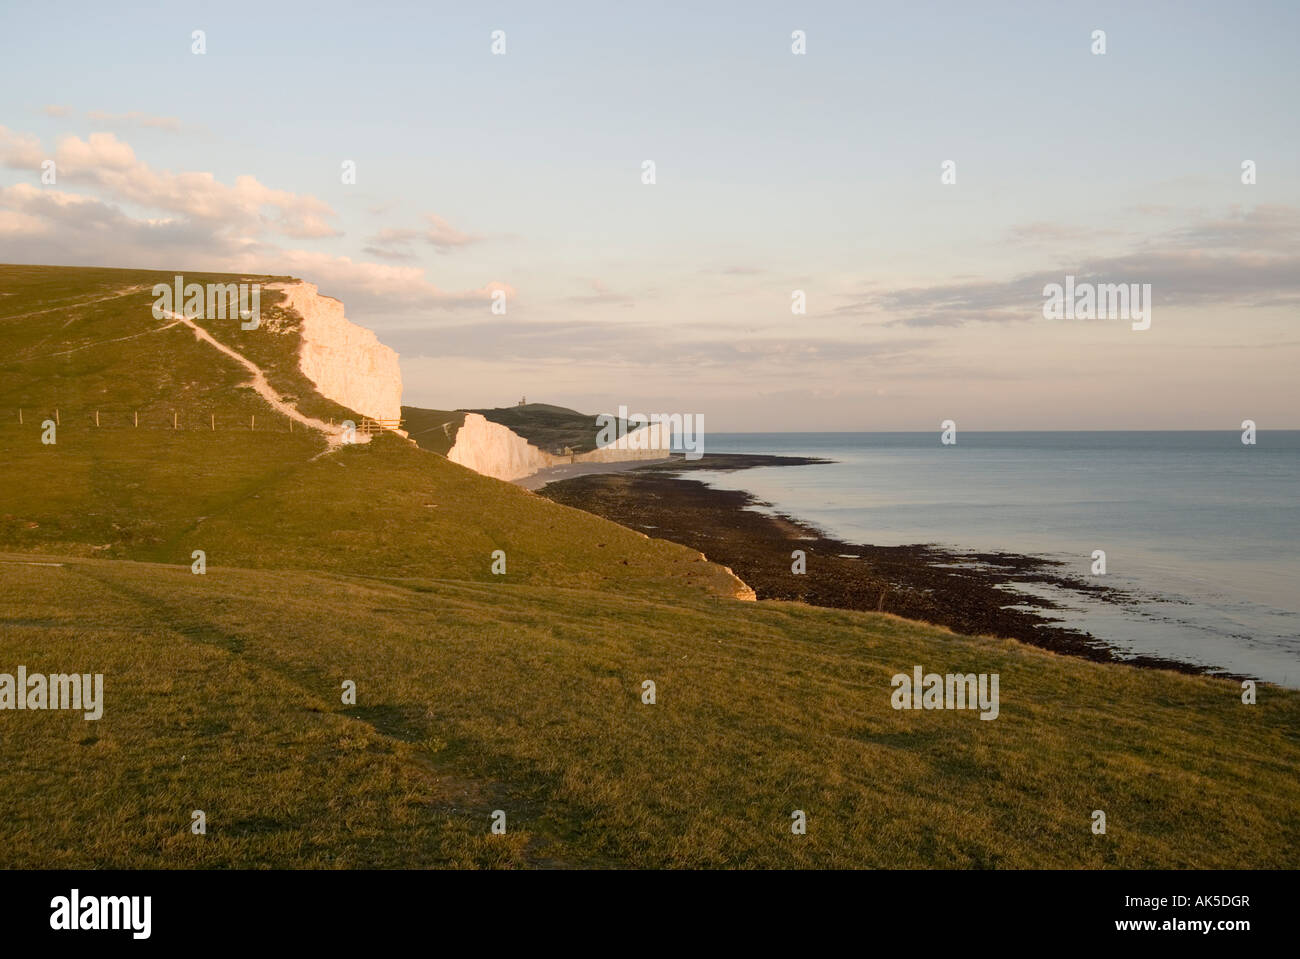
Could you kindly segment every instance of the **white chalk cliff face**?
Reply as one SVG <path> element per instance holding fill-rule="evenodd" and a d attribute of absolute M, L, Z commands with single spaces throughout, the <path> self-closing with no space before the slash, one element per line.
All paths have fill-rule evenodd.
<path fill-rule="evenodd" d="M 374 332 L 347 321 L 341 301 L 320 294 L 315 284 L 300 282 L 290 284 L 271 284 L 268 288 L 283 291 L 286 305 L 302 318 L 299 367 L 322 395 L 356 412 L 377 420 L 398 420 L 401 416 L 402 385 L 398 354 L 380 342 Z"/>
<path fill-rule="evenodd" d="M 534 446 L 505 426 L 489 421 L 479 413 L 467 413 L 463 424 L 456 435 L 456 441 L 447 454 L 448 459 L 482 474 L 508 481 L 524 477 L 552 464 L 557 459 Z"/>
<path fill-rule="evenodd" d="M 285 295 L 284 305 L 301 317 L 299 367 L 320 394 L 364 416 L 395 423 L 401 418 L 402 383 L 398 354 L 378 340 L 373 332 L 346 319 L 342 302 L 320 294 L 315 284 L 299 281 L 267 285 Z M 654 447 L 667 444 L 667 433 L 661 440 L 654 425 L 644 432 L 648 448 L 641 448 L 627 437 L 610 446 L 570 457 L 555 456 L 536 447 L 519 434 L 476 413 L 468 413 L 446 458 L 485 475 L 508 481 L 523 478 L 545 468 L 572 462 L 600 462 L 664 458 L 668 453 Z"/>
<path fill-rule="evenodd" d="M 523 478 L 545 468 L 575 462 L 615 462 L 633 460 L 656 460 L 666 458 L 667 452 L 660 449 L 631 449 L 611 446 L 572 456 L 556 456 L 541 450 L 507 427 L 488 420 L 479 413 L 467 413 L 453 445 L 446 455 L 448 459 L 482 474 L 508 481 Z"/>

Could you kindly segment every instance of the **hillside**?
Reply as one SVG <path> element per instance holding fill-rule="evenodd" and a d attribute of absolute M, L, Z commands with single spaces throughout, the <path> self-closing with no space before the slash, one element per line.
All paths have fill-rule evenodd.
<path fill-rule="evenodd" d="M 506 427 L 539 449 L 554 454 L 560 453 L 567 447 L 576 453 L 589 452 L 597 448 L 597 438 L 600 431 L 595 414 L 583 414 L 571 409 L 547 404 L 532 403 L 509 407 L 448 411 L 432 410 L 408 406 L 402 406 L 403 420 L 412 437 L 423 447 L 445 455 L 467 413 L 479 414 L 489 421 Z M 626 431 L 626 421 L 620 420 L 621 428 Z M 435 435 L 440 430 L 443 435 Z"/>
<path fill-rule="evenodd" d="M 105 715 L 0 711 L 0 865 L 7 867 L 135 867 L 1294 867 L 1300 864 L 1300 694 L 1262 686 L 1258 706 L 1242 706 L 1237 683 L 1065 658 L 1005 640 L 963 637 L 893 616 L 734 600 L 736 578 L 698 555 L 475 473 L 393 434 L 341 448 L 289 422 L 245 385 L 248 371 L 185 328 L 153 319 L 149 286 L 174 274 L 0 265 L 0 671 L 104 673 Z M 215 339 L 254 361 L 284 398 L 324 422 L 359 416 L 319 394 L 298 367 L 298 318 L 264 295 L 265 329 L 244 332 L 232 321 L 200 321 Z M 895 711 L 889 677 L 918 663 L 928 671 L 1001 674 L 1001 714 L 991 723 L 968 711 Z M 451 413 L 403 409 L 408 431 L 428 444 Z M 42 444 L 42 423 L 58 410 L 57 443 Z M 808 835 L 791 835 L 791 811 L 807 811 Z M 207 836 L 189 832 L 194 809 L 207 813 Z M 489 834 L 490 815 L 505 810 L 507 835 Z M 1093 835 L 1090 814 L 1106 810 L 1108 834 Z M 206 551 L 206 574 L 191 573 L 192 551 Z M 343 680 L 356 682 L 357 704 L 340 701 Z M 506 575 L 491 572 L 493 550 L 505 550 Z M 644 681 L 656 683 L 656 703 L 642 703 Z"/>
<path fill-rule="evenodd" d="M 541 449 L 557 454 L 567 447 L 576 452 L 587 452 L 596 448 L 596 439 L 599 431 L 594 414 L 583 414 L 567 408 L 547 404 L 532 403 L 511 407 L 469 410 L 480 414 L 489 420 L 507 427 Z"/>
<path fill-rule="evenodd" d="M 465 416 L 464 411 L 449 411 L 425 409 L 414 407 L 402 406 L 403 428 L 420 447 L 445 456 L 455 442 L 456 436 Z"/>
<path fill-rule="evenodd" d="M 402 406 L 402 421 L 411 439 L 418 445 L 481 474 L 508 481 L 521 479 L 548 468 L 580 462 L 606 462 L 630 460 L 656 461 L 666 459 L 667 431 L 660 437 L 661 427 L 652 426 L 638 436 L 645 438 L 644 448 L 609 443 L 599 446 L 600 430 L 596 416 L 545 404 L 527 404 L 509 408 L 445 411 Z M 618 430 L 627 435 L 627 420 L 615 420 Z"/>
<path fill-rule="evenodd" d="M 0 518 L 0 549 L 45 550 L 189 565 L 192 549 L 205 549 L 212 564 L 481 579 L 491 578 L 491 551 L 505 549 L 514 580 L 574 586 L 610 581 L 649 590 L 688 583 L 732 594 L 734 579 L 689 552 L 477 475 L 390 435 L 318 458 L 328 447 L 323 435 L 294 428 L 247 387 L 248 373 L 183 327 L 152 318 L 150 284 L 171 275 L 0 266 L 0 332 L 6 345 L 0 371 L 0 441 L 8 491 Z M 291 319 L 277 313 L 276 296 L 263 296 L 264 329 L 243 332 L 236 321 L 203 321 L 206 328 L 260 366 L 286 399 L 321 420 L 361 419 L 360 415 L 318 395 L 296 367 L 299 344 Z M 57 444 L 42 445 L 40 424 L 58 412 Z M 610 550 L 615 563 L 595 563 L 594 549 Z"/>

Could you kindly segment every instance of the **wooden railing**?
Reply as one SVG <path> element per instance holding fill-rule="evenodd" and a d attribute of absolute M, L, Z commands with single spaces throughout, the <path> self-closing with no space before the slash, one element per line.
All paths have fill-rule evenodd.
<path fill-rule="evenodd" d="M 403 422 L 400 418 L 396 419 L 377 419 L 369 417 L 363 417 L 357 431 L 361 435 L 373 436 L 380 433 L 399 429 Z"/>

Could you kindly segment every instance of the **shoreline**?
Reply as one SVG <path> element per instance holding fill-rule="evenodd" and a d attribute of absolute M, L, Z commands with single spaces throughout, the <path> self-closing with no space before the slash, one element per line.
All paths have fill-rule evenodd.
<path fill-rule="evenodd" d="M 513 484 L 534 492 L 551 483 L 589 475 L 618 473 L 651 465 L 669 464 L 670 459 L 666 457 L 658 460 L 627 460 L 604 462 L 583 462 L 563 464 L 543 468 L 526 476 L 511 480 Z"/>
<path fill-rule="evenodd" d="M 804 465 L 819 459 L 722 453 L 689 463 L 679 457 L 668 462 L 636 463 L 630 469 L 554 479 L 536 492 L 554 501 L 590 512 L 635 530 L 701 551 L 711 561 L 728 567 L 756 592 L 757 598 L 796 601 L 829 608 L 884 612 L 951 629 L 954 633 L 1009 638 L 1052 651 L 1091 660 L 1231 679 L 1246 678 L 1222 669 L 1153 656 L 1125 654 L 1087 632 L 1057 625 L 1046 614 L 1059 606 L 1050 599 L 1007 589 L 1018 584 L 1043 584 L 1087 595 L 1092 599 L 1124 605 L 1124 592 L 1060 573 L 1057 561 L 1017 553 L 959 551 L 927 544 L 883 547 L 842 541 L 797 518 L 776 512 L 747 491 L 718 489 L 680 474 L 696 469 L 736 471 L 754 466 Z M 806 553 L 806 573 L 792 573 L 792 551 Z"/>

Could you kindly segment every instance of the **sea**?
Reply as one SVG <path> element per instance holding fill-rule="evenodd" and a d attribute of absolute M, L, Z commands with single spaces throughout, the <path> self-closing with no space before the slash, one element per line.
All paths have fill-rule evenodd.
<path fill-rule="evenodd" d="M 1119 605 L 1053 586 L 1026 587 L 1061 606 L 1045 613 L 1060 625 L 1084 630 L 1125 656 L 1152 655 L 1232 672 L 1293 688 L 1300 683 L 1300 431 L 1259 431 L 1249 446 L 1239 431 L 1097 432 L 959 432 L 953 445 L 943 445 L 938 430 L 925 433 L 718 433 L 705 436 L 704 453 L 758 453 L 823 457 L 832 463 L 791 467 L 761 467 L 734 472 L 692 471 L 689 476 L 720 488 L 747 490 L 771 507 L 847 542 L 878 545 L 936 544 L 958 550 L 1020 553 L 1063 562 L 1060 573 L 1093 577 L 1094 551 L 1104 550 L 1106 572 L 1094 580 L 1124 593 Z M 1008 589 L 1008 606 L 1025 598 Z"/>

